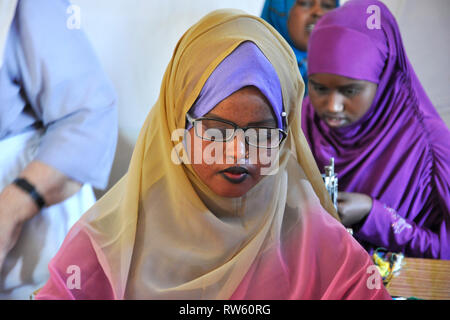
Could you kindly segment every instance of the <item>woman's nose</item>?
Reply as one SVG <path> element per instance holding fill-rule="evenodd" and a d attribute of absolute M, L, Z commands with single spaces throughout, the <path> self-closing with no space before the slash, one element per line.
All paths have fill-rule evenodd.
<path fill-rule="evenodd" d="M 226 145 L 226 157 L 231 159 L 232 158 L 234 162 L 235 163 L 239 163 L 245 158 L 247 150 L 244 131 L 242 129 L 238 129 L 235 134 L 233 139 L 227 142 Z"/>
<path fill-rule="evenodd" d="M 318 18 L 322 17 L 325 12 L 324 11 L 322 7 L 321 2 L 323 0 L 315 0 L 314 3 L 314 4 L 311 8 L 311 15 Z"/>
<path fill-rule="evenodd" d="M 339 113 L 344 111 L 344 99 L 338 94 L 336 93 L 331 95 L 327 102 L 327 111 L 331 113 Z"/>

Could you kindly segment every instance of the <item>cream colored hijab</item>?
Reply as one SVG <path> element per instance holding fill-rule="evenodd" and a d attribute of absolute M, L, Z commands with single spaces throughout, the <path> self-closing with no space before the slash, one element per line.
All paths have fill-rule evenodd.
<path fill-rule="evenodd" d="M 7 39 L 9 32 L 12 20 L 13 20 L 17 5 L 17 0 L 0 0 L 0 67 L 3 65 L 4 53 L 5 48 Z"/>
<path fill-rule="evenodd" d="M 164 75 L 159 98 L 149 114 L 141 131 L 132 158 L 128 173 L 87 213 L 70 233 L 75 236 L 78 228 L 89 235 L 98 258 L 113 288 L 116 298 L 141 299 L 228 299 L 236 289 L 251 266 L 263 253 L 280 244 L 290 227 L 303 222 L 303 215 L 310 214 L 314 206 L 320 206 L 319 201 L 331 214 L 336 215 L 316 165 L 300 127 L 300 109 L 304 91 L 304 85 L 298 70 L 295 57 L 290 47 L 274 28 L 259 18 L 234 10 L 220 10 L 209 14 L 188 30 L 180 40 Z M 280 80 L 285 110 L 288 114 L 288 136 L 280 151 L 280 166 L 277 174 L 266 177 L 242 198 L 222 198 L 215 195 L 200 181 L 189 164 L 176 165 L 171 159 L 172 150 L 181 141 L 171 141 L 171 134 L 176 129 L 185 128 L 185 115 L 194 103 L 207 79 L 220 62 L 244 41 L 253 41 L 273 65 Z M 295 209 L 287 211 L 288 206 Z"/>

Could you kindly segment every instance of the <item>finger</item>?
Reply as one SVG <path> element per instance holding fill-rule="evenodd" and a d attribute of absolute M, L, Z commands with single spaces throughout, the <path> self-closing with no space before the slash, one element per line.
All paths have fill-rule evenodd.
<path fill-rule="evenodd" d="M 344 201 L 350 198 L 350 193 L 348 192 L 338 192 L 338 200 Z"/>
<path fill-rule="evenodd" d="M 337 210 L 338 214 L 342 219 L 345 215 L 346 208 L 345 203 L 341 202 L 338 202 L 337 205 Z"/>
<path fill-rule="evenodd" d="M 5 258 L 5 257 L 2 253 L 0 256 L 0 273 L 1 273 L 3 265 Z"/>

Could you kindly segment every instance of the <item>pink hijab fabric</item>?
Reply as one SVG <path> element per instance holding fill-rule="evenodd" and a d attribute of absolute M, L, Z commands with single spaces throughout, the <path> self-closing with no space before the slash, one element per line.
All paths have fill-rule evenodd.
<path fill-rule="evenodd" d="M 302 230 L 293 230 L 284 247 L 275 247 L 263 255 L 252 266 L 232 296 L 230 300 L 364 300 L 391 300 L 390 296 L 382 284 L 381 279 L 371 260 L 359 245 L 338 222 L 319 207 L 313 211 L 320 211 L 321 215 L 311 215 L 314 219 L 303 225 Z M 47 283 L 38 293 L 36 300 L 110 300 L 115 299 L 114 291 L 102 267 L 89 236 L 85 233 L 79 233 L 75 239 L 67 238 L 58 253 L 49 265 L 51 277 Z M 67 268 L 72 265 L 76 265 L 82 270 L 79 289 L 73 279 L 74 271 Z"/>

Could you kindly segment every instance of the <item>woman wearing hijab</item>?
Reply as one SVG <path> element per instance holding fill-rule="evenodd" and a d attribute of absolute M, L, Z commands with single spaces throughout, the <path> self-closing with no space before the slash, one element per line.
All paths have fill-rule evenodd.
<path fill-rule="evenodd" d="M 101 189 L 106 187 L 115 152 L 117 136 L 117 109 L 115 93 L 83 31 L 67 28 L 69 1 L 19 0 L 0 0 L 0 214 L 0 299 L 29 299 L 30 293 L 43 285 L 48 279 L 48 262 L 55 255 L 72 225 L 96 202 L 92 186 Z"/>
<path fill-rule="evenodd" d="M 339 6 L 339 0 L 266 0 L 262 12 L 261 17 L 271 24 L 284 38 L 290 45 L 297 59 L 298 66 L 304 82 L 306 86 L 308 81 L 307 74 L 307 45 L 311 32 L 319 19 L 327 12 Z"/>
<path fill-rule="evenodd" d="M 378 1 L 359 0 L 350 2 L 323 17 L 317 25 L 311 36 L 309 44 L 310 59 L 309 63 L 310 95 L 304 102 L 302 113 L 302 127 L 319 167 L 327 165 L 331 157 L 335 157 L 335 169 L 339 179 L 340 196 L 338 210 L 343 223 L 354 228 L 356 238 L 371 252 L 378 246 L 413 257 L 450 259 L 450 173 L 448 157 L 450 153 L 450 135 L 448 129 L 432 105 L 421 85 L 406 55 L 397 23 L 385 5 Z"/>
<path fill-rule="evenodd" d="M 292 51 L 282 37 L 269 25 L 259 18 L 235 10 L 220 10 L 209 14 L 188 30 L 178 43 L 164 76 L 159 98 L 149 114 L 139 136 L 128 172 L 72 229 L 58 253 L 49 265 L 51 278 L 37 295 L 38 299 L 350 299 L 389 299 L 369 256 L 333 216 L 335 212 L 300 127 L 299 114 L 304 88 Z M 268 155 L 274 161 L 262 163 L 263 155 Z"/>

